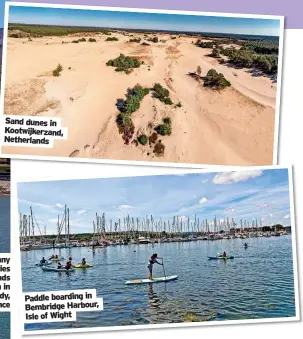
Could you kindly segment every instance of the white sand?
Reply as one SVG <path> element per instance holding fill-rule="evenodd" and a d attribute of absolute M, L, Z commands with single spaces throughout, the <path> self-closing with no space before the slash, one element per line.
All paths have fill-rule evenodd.
<path fill-rule="evenodd" d="M 116 33 L 119 42 L 105 42 L 105 36 L 96 34 L 97 43 L 84 42 L 77 44 L 62 44 L 62 41 L 72 41 L 73 37 L 34 38 L 31 43 L 24 39 L 8 38 L 8 45 L 5 100 L 5 114 L 53 116 L 62 117 L 62 126 L 68 126 L 68 141 L 56 141 L 53 149 L 44 149 L 24 147 L 3 147 L 2 152 L 6 154 L 22 154 L 50 156 L 95 158 L 123 160 L 157 161 L 208 164 L 237 165 L 264 165 L 272 163 L 274 134 L 276 87 L 270 79 L 262 76 L 254 77 L 246 69 L 234 69 L 225 65 L 221 65 L 214 59 L 207 56 L 211 50 L 199 48 L 192 44 L 193 38 L 183 37 L 172 41 L 168 35 L 157 35 L 162 39 L 168 39 L 166 43 L 158 43 L 145 46 L 135 43 L 125 43 L 129 38 Z M 127 88 L 133 87 L 138 83 L 144 86 L 152 87 L 157 81 L 169 89 L 174 103 L 182 102 L 182 108 L 176 108 L 164 104 L 148 95 L 144 98 L 138 111 L 131 115 L 135 126 L 135 137 L 143 131 L 151 133 L 153 129 L 148 127 L 149 123 L 155 126 L 165 117 L 170 117 L 172 121 L 172 135 L 159 138 L 165 146 L 165 156 L 156 158 L 149 146 L 125 145 L 115 122 L 118 112 L 115 105 L 118 98 L 125 98 Z M 196 71 L 199 64 L 204 76 L 211 67 L 222 73 L 231 82 L 232 86 L 221 91 L 215 91 L 205 88 L 186 73 Z M 117 57 L 121 53 L 131 56 L 139 56 L 145 63 L 129 75 L 114 71 L 113 67 L 106 66 L 106 61 Z M 59 63 L 64 67 L 60 77 L 52 77 L 52 71 Z"/>

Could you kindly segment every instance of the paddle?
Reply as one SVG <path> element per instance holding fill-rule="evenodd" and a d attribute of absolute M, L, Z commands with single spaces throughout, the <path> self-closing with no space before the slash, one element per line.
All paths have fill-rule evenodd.
<path fill-rule="evenodd" d="M 166 277 L 166 275 L 164 265 L 164 261 L 162 257 L 162 263 L 164 274 L 165 279 Z"/>

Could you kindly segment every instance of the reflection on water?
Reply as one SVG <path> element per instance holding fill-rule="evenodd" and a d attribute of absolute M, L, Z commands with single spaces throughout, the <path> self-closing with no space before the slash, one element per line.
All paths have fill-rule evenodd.
<path fill-rule="evenodd" d="M 92 327 L 170 323 L 182 322 L 290 317 L 295 316 L 294 284 L 291 236 L 266 238 L 248 238 L 249 248 L 245 250 L 241 239 L 225 240 L 209 242 L 205 241 L 178 243 L 165 243 L 152 246 L 144 245 L 112 246 L 96 249 L 94 254 L 90 248 L 61 249 L 60 254 L 66 258 L 72 255 L 74 263 L 80 262 L 83 257 L 95 266 L 93 268 L 81 269 L 71 273 L 44 272 L 34 265 L 44 256 L 52 255 L 52 250 L 29 251 L 21 253 L 22 265 L 23 291 L 32 291 L 71 290 L 85 288 L 96 288 L 98 297 L 104 297 L 104 310 L 100 312 L 78 312 L 76 322 L 33 324 L 24 325 L 26 330 L 84 327 Z M 167 283 L 144 285 L 123 285 L 126 280 L 147 277 L 147 260 L 154 251 L 165 258 L 166 275 L 178 274 L 178 280 Z M 210 261 L 206 258 L 224 250 L 230 255 L 236 256 L 234 260 Z M 163 276 L 163 267 L 155 265 L 154 276 Z"/>

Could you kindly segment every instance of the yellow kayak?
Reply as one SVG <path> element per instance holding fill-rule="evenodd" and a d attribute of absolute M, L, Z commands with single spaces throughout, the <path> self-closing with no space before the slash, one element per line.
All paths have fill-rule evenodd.
<path fill-rule="evenodd" d="M 80 264 L 78 264 L 72 267 L 77 268 L 89 268 L 94 266 L 90 264 L 84 264 L 86 265 Z"/>

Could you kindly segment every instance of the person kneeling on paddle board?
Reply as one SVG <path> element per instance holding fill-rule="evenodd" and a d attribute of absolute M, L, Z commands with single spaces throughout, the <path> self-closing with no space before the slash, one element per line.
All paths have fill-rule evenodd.
<path fill-rule="evenodd" d="M 163 258 L 158 257 L 157 254 L 158 253 L 155 253 L 150 257 L 148 266 L 147 266 L 149 271 L 148 272 L 148 279 L 151 280 L 152 280 L 152 276 L 153 264 L 158 263 L 156 264 L 162 265 L 164 265 L 156 260 L 158 259 L 156 258 L 161 259 Z"/>

